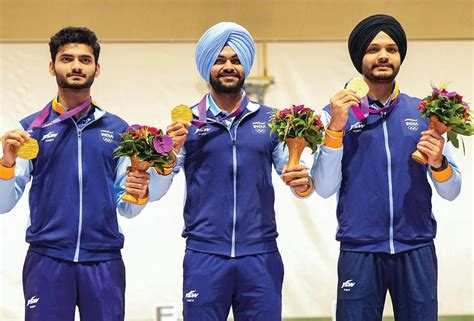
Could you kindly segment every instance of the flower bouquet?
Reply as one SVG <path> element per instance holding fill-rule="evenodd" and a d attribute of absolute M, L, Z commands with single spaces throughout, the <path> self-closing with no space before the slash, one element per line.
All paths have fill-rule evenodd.
<path fill-rule="evenodd" d="M 288 165 L 293 166 L 298 165 L 303 149 L 307 146 L 309 146 L 313 153 L 316 152 L 318 145 L 322 143 L 324 130 L 324 126 L 320 119 L 320 115 L 314 114 L 314 110 L 307 108 L 303 105 L 293 106 L 290 108 L 279 110 L 275 110 L 271 116 L 268 124 L 271 129 L 271 134 L 276 133 L 278 141 L 283 142 L 288 146 L 289 152 L 289 160 Z"/>
<path fill-rule="evenodd" d="M 121 140 L 118 146 L 114 151 L 115 158 L 126 156 L 131 157 L 131 166 L 126 170 L 131 171 L 145 171 L 152 167 L 161 175 L 169 175 L 176 161 L 176 156 L 173 150 L 173 141 L 168 135 L 164 135 L 162 130 L 154 127 L 135 125 L 131 125 L 125 132 L 121 134 Z M 139 200 L 137 196 L 126 193 L 122 199 L 131 203 L 138 204 Z"/>
<path fill-rule="evenodd" d="M 434 130 L 440 134 L 447 133 L 447 141 L 450 141 L 454 147 L 459 148 L 459 143 L 457 135 L 470 136 L 474 134 L 474 128 L 472 124 L 472 114 L 467 103 L 462 100 L 462 96 L 454 91 L 449 93 L 446 89 L 448 83 L 444 82 L 437 87 L 432 83 L 432 93 L 423 99 L 419 104 L 418 108 L 422 111 L 421 115 L 426 118 L 430 118 L 429 128 Z M 412 153 L 412 158 L 420 164 L 426 164 L 428 159 L 426 155 L 417 150 Z M 463 148 L 464 150 L 464 141 Z"/>

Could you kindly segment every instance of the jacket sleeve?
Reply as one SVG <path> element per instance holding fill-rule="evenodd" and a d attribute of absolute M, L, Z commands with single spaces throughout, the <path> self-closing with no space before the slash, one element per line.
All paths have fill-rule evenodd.
<path fill-rule="evenodd" d="M 320 145 L 317 152 L 315 153 L 313 165 L 311 171 L 311 176 L 314 181 L 314 188 L 317 194 L 324 198 L 328 198 L 338 191 L 342 180 L 342 168 L 343 146 L 336 148 Z M 331 118 L 331 116 L 327 111 L 324 110 L 321 116 L 321 120 L 326 128 L 329 123 Z"/>
<path fill-rule="evenodd" d="M 448 168 L 440 172 L 435 172 L 428 169 L 429 175 L 438 194 L 443 198 L 451 201 L 455 199 L 459 194 L 461 189 L 462 181 L 461 173 L 458 167 L 454 161 L 451 151 L 450 145 L 446 143 L 443 149 L 443 155 L 447 158 L 448 162 Z"/>

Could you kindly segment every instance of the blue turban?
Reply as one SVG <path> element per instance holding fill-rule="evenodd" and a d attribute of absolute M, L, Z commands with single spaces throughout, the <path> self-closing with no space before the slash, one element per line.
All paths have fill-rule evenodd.
<path fill-rule="evenodd" d="M 254 42 L 249 32 L 244 27 L 232 22 L 222 22 L 213 26 L 206 31 L 197 44 L 195 54 L 196 64 L 200 74 L 207 83 L 210 83 L 210 71 L 220 53 L 225 45 L 229 45 L 234 51 L 238 57 L 245 71 L 245 78 L 249 74 L 253 64 L 255 52 L 255 47 Z"/>

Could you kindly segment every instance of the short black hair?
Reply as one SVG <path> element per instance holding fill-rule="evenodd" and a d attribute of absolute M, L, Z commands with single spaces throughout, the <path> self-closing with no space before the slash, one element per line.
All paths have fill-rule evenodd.
<path fill-rule="evenodd" d="M 52 61 L 54 62 L 59 48 L 65 45 L 74 43 L 77 44 L 85 44 L 91 47 L 93 51 L 96 63 L 98 62 L 100 51 L 100 46 L 97 39 L 96 34 L 91 30 L 85 27 L 65 27 L 57 32 L 57 33 L 50 38 L 49 44 L 51 56 Z"/>

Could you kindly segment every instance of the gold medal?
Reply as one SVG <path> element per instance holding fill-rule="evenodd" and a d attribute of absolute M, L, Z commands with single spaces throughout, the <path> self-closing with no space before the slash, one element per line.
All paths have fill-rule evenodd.
<path fill-rule="evenodd" d="M 39 147 L 38 142 L 37 140 L 33 138 L 28 138 L 17 150 L 17 156 L 20 158 L 24 159 L 29 160 L 33 159 L 37 157 L 39 151 Z"/>
<path fill-rule="evenodd" d="M 171 114 L 172 121 L 184 121 L 191 122 L 193 118 L 193 115 L 191 110 L 188 106 L 184 105 L 178 105 L 172 109 Z"/>
<path fill-rule="evenodd" d="M 362 78 L 358 77 L 351 79 L 345 88 L 354 91 L 359 98 L 361 98 L 365 97 L 368 93 L 369 92 L 369 88 L 367 84 Z"/>

